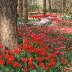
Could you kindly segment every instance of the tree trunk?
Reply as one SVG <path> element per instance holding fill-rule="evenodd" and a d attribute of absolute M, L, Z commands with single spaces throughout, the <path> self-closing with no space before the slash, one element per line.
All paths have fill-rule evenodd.
<path fill-rule="evenodd" d="M 17 35 L 17 0 L 0 0 L 0 43 L 3 43 L 7 48 L 12 49 L 17 48 L 17 37 L 16 39 Z"/>
<path fill-rule="evenodd" d="M 24 19 L 25 25 L 28 21 L 28 0 L 24 0 Z"/>
<path fill-rule="evenodd" d="M 49 0 L 49 11 L 51 14 L 51 0 Z"/>
<path fill-rule="evenodd" d="M 23 16 L 23 0 L 19 0 L 18 3 L 18 14 L 21 19 Z"/>
<path fill-rule="evenodd" d="M 63 13 L 65 13 L 66 7 L 66 0 L 63 0 Z"/>
<path fill-rule="evenodd" d="M 43 15 L 46 15 L 46 0 L 43 0 Z"/>

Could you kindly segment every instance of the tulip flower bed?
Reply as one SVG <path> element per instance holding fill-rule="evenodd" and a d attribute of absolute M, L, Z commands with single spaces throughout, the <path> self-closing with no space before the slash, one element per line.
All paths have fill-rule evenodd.
<path fill-rule="evenodd" d="M 24 27 L 20 28 L 18 28 L 18 37 L 19 35 L 20 39 L 23 39 L 23 43 L 19 44 L 18 43 L 18 48 L 17 48 L 14 50 L 9 50 L 5 49 L 4 47 L 1 43 L 0 45 L 0 49 L 4 48 L 4 49 L 2 50 L 0 50 L 0 72 L 67 72 L 69 71 L 67 70 L 72 71 L 72 68 L 68 66 L 70 66 L 72 62 L 72 38 L 70 38 L 70 39 L 65 36 L 65 34 L 62 34 L 58 31 L 54 32 L 54 31 L 51 27 L 45 26 L 39 27 L 41 28 L 34 26 L 30 26 L 24 25 Z"/>
<path fill-rule="evenodd" d="M 46 24 L 50 24 L 52 27 L 53 25 L 59 25 L 59 26 L 63 26 L 64 27 L 65 26 L 65 27 L 68 26 L 68 27 L 72 27 L 72 16 L 71 15 L 66 15 L 66 14 L 47 14 L 47 15 L 34 15 L 34 16 L 29 16 L 29 18 L 31 18 L 31 19 L 33 23 L 31 23 L 31 24 L 33 24 L 33 25 L 43 25 L 43 24 L 46 25 Z M 46 17 L 46 18 L 45 17 Z M 38 20 L 39 19 L 39 20 Z M 50 21 L 50 22 L 49 21 Z M 30 24 L 30 23 L 29 24 Z M 52 25 L 51 24 L 52 24 Z"/>

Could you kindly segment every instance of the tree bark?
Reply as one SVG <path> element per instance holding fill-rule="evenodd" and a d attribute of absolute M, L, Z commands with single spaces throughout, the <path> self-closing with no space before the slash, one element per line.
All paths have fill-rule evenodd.
<path fill-rule="evenodd" d="M 23 0 L 19 0 L 18 3 L 18 14 L 21 19 L 23 16 Z"/>
<path fill-rule="evenodd" d="M 49 0 L 49 11 L 51 14 L 51 0 Z"/>
<path fill-rule="evenodd" d="M 5 46 L 6 47 L 13 50 L 15 48 L 17 48 L 17 0 L 0 0 L 0 43 L 3 43 Z"/>
<path fill-rule="evenodd" d="M 24 20 L 25 24 L 28 23 L 28 0 L 24 0 Z"/>
<path fill-rule="evenodd" d="M 46 15 L 46 0 L 43 0 L 43 15 Z"/>
<path fill-rule="evenodd" d="M 63 13 L 65 13 L 66 7 L 66 0 L 63 0 Z"/>

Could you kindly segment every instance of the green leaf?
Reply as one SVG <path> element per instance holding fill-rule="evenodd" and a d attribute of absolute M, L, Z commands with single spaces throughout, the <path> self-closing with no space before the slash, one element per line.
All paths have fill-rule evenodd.
<path fill-rule="evenodd" d="M 0 71 L 2 69 L 2 65 L 0 65 Z"/>
<path fill-rule="evenodd" d="M 38 63 L 33 62 L 33 64 L 37 67 L 35 68 L 39 68 L 40 67 L 36 64 Z"/>
<path fill-rule="evenodd" d="M 13 69 L 12 72 L 20 72 L 16 69 Z"/>
<path fill-rule="evenodd" d="M 46 70 L 41 70 L 41 72 L 46 72 Z"/>
<path fill-rule="evenodd" d="M 68 69 L 72 71 L 72 67 L 68 68 Z"/>
<path fill-rule="evenodd" d="M 26 52 L 27 58 L 30 58 L 30 54 L 27 50 Z"/>
<path fill-rule="evenodd" d="M 57 62 L 56 66 L 57 68 L 60 64 L 60 62 Z"/>
<path fill-rule="evenodd" d="M 61 72 L 64 72 L 64 70 L 62 66 L 60 66 L 61 70 Z"/>
<path fill-rule="evenodd" d="M 21 55 L 15 54 L 15 57 L 17 61 L 20 61 L 21 57 L 19 56 Z"/>
<path fill-rule="evenodd" d="M 49 71 L 50 72 L 56 72 L 54 71 L 53 71 L 52 67 Z"/>
<path fill-rule="evenodd" d="M 21 52 L 21 56 L 24 57 L 26 56 L 25 52 L 23 52 L 25 51 Z"/>
<path fill-rule="evenodd" d="M 4 70 L 5 72 L 9 72 L 9 68 L 5 68 Z"/>
<path fill-rule="evenodd" d="M 23 43 L 23 39 L 18 39 L 17 42 L 20 43 L 18 44 Z"/>
<path fill-rule="evenodd" d="M 29 72 L 38 72 L 36 70 L 32 70 Z"/>
<path fill-rule="evenodd" d="M 51 72 L 61 72 L 60 66 L 58 67 L 57 67 Z"/>
<path fill-rule="evenodd" d="M 3 72 L 1 69 L 0 72 Z"/>

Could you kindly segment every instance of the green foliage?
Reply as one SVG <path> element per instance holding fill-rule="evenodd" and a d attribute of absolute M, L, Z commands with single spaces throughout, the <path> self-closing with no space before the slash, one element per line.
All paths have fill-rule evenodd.
<path fill-rule="evenodd" d="M 35 5 L 33 5 L 30 7 L 34 10 L 39 9 L 39 6 Z"/>
<path fill-rule="evenodd" d="M 29 9 L 30 11 L 33 10 L 39 9 L 39 6 L 35 5 L 29 5 Z"/>
<path fill-rule="evenodd" d="M 69 14 L 65 14 L 62 18 L 67 20 L 71 20 L 72 18 L 72 16 Z"/>
<path fill-rule="evenodd" d="M 65 34 L 66 37 L 72 39 L 72 34 Z"/>
<path fill-rule="evenodd" d="M 17 40 L 18 44 L 22 44 L 23 43 L 23 39 L 19 39 L 18 37 L 18 42 Z"/>

